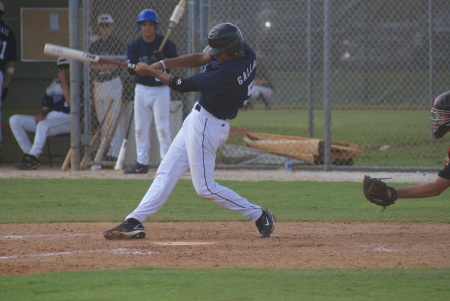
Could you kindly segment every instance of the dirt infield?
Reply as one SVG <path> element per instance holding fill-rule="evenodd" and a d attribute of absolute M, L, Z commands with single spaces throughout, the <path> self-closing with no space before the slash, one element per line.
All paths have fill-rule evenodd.
<path fill-rule="evenodd" d="M 381 223 L 361 222 L 276 222 L 273 237 L 260 239 L 253 222 L 166 222 L 146 222 L 147 237 L 143 240 L 109 241 L 103 238 L 102 231 L 113 227 L 118 223 L 63 223 L 41 224 L 0 224 L 0 276 L 30 274 L 74 270 L 90 270 L 152 266 L 178 268 L 188 267 L 215 268 L 235 267 L 264 268 L 399 268 L 450 267 L 450 223 L 407 223 L 385 222 Z M 289 174 L 283 178 L 285 171 L 270 171 L 236 172 L 217 172 L 217 178 L 231 179 L 274 180 L 337 180 L 362 181 L 362 174 L 353 173 L 341 174 L 299 172 Z M 41 169 L 33 172 L 17 172 L 1 168 L 0 178 L 23 177 L 56 177 L 60 178 L 123 177 L 122 173 L 112 171 L 90 172 L 64 172 Z M 413 173 L 408 180 L 400 175 L 395 176 L 409 182 L 423 182 L 435 176 Z M 151 178 L 150 174 L 134 176 L 134 178 Z"/>
<path fill-rule="evenodd" d="M 101 232 L 115 225 L 111 223 L 0 224 L 0 276 L 16 275 L 75 270 L 90 270 L 152 266 L 176 268 L 214 268 L 237 267 L 260 268 L 414 268 L 433 267 L 450 267 L 450 224 L 432 223 L 372 223 L 350 222 L 278 222 L 272 237 L 263 239 L 258 237 L 255 225 L 250 222 L 188 222 L 170 222 L 166 223 L 146 223 L 147 237 L 141 240 L 109 241 L 102 237 Z"/>

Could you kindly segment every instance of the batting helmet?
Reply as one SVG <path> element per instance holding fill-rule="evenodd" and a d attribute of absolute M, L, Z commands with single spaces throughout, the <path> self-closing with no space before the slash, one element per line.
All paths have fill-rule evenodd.
<path fill-rule="evenodd" d="M 215 26 L 211 29 L 208 35 L 208 46 L 202 51 L 206 54 L 215 55 L 223 51 L 226 51 L 228 55 L 232 57 L 237 55 L 243 46 L 243 38 L 241 33 L 238 27 L 230 23 L 223 23 Z"/>
<path fill-rule="evenodd" d="M 440 95 L 435 99 L 431 113 L 431 118 L 434 136 L 436 138 L 442 138 L 446 133 L 450 131 L 450 90 Z"/>
<path fill-rule="evenodd" d="M 155 29 L 157 30 L 158 29 L 159 19 L 157 14 L 155 11 L 148 9 L 144 9 L 146 10 L 143 10 L 139 13 L 137 18 L 136 27 L 139 32 L 140 28 L 140 22 L 147 21 L 151 21 L 157 24 L 156 25 Z"/>

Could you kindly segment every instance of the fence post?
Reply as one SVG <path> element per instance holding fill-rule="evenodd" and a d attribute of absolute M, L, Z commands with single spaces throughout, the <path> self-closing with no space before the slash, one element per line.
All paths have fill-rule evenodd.
<path fill-rule="evenodd" d="M 71 170 L 80 170 L 80 161 L 81 156 L 80 149 L 81 142 L 80 119 L 80 67 L 80 63 L 73 60 L 71 61 L 70 76 L 71 120 Z M 70 46 L 72 48 L 79 49 L 78 14 L 78 0 L 69 0 L 69 24 Z"/>
<path fill-rule="evenodd" d="M 323 93 L 324 97 L 324 162 L 324 169 L 329 171 L 331 163 L 331 95 L 332 73 L 331 48 L 332 44 L 331 39 L 332 39 L 331 26 L 332 26 L 331 21 L 331 0 L 325 0 L 324 5 L 324 67 L 323 83 L 324 89 Z"/>

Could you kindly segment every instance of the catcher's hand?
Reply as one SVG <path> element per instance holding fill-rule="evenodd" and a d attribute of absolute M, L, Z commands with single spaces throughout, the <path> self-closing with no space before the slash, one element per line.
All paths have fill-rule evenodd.
<path fill-rule="evenodd" d="M 365 175 L 363 181 L 363 188 L 364 194 L 367 200 L 375 204 L 383 207 L 384 209 L 388 206 L 394 204 L 397 199 L 397 193 L 394 188 L 387 185 L 380 179 L 376 178 L 372 178 L 369 176 Z M 390 194 L 387 193 L 390 192 Z"/>

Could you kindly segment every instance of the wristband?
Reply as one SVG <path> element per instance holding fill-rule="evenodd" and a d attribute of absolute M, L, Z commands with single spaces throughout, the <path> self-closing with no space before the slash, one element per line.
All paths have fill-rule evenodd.
<path fill-rule="evenodd" d="M 7 69 L 7 73 L 13 74 L 15 70 L 16 69 L 12 67 L 8 67 Z"/>
<path fill-rule="evenodd" d="M 166 70 L 166 68 L 165 64 L 163 60 L 160 60 L 161 65 L 162 63 L 163 69 L 164 70 Z"/>

